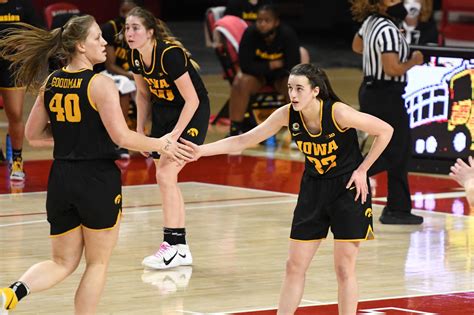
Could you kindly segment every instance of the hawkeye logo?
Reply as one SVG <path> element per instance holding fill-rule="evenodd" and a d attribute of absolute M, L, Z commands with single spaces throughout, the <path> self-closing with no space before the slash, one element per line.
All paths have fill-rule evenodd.
<path fill-rule="evenodd" d="M 116 205 L 120 204 L 121 202 L 121 194 L 119 194 L 115 197 L 114 201 Z"/>
<path fill-rule="evenodd" d="M 367 208 L 365 212 L 365 216 L 368 218 L 372 217 L 372 210 L 371 208 Z"/>
<path fill-rule="evenodd" d="M 194 137 L 198 136 L 199 132 L 196 128 L 192 128 L 188 129 L 186 133 L 191 136 Z"/>

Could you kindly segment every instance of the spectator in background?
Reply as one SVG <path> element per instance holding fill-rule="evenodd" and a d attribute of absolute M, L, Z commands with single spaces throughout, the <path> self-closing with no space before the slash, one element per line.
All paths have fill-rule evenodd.
<path fill-rule="evenodd" d="M 250 25 L 255 23 L 257 19 L 257 12 L 260 6 L 269 4 L 273 4 L 273 0 L 229 0 L 227 4 L 226 9 L 224 15 L 233 15 L 241 18 L 245 21 Z"/>
<path fill-rule="evenodd" d="M 258 11 L 256 24 L 249 26 L 245 31 L 242 37 L 239 47 L 239 59 L 241 70 L 235 78 L 231 90 L 230 103 L 229 108 L 231 123 L 230 134 L 231 136 L 243 133 L 243 123 L 244 117 L 251 95 L 257 93 L 260 89 L 266 85 L 273 85 L 277 92 L 285 96 L 287 102 L 288 100 L 287 86 L 289 70 L 301 61 L 298 49 L 299 43 L 296 33 L 289 27 L 280 22 L 279 14 L 275 7 L 271 5 L 264 5 Z"/>
<path fill-rule="evenodd" d="M 273 0 L 229 0 L 227 4 L 226 9 L 223 15 L 231 15 L 239 17 L 243 19 L 246 23 L 250 25 L 255 23 L 257 19 L 257 13 L 259 8 L 264 5 L 273 5 Z M 300 59 L 301 63 L 310 63 L 310 56 L 308 50 L 301 46 L 299 47 L 300 53 Z"/>
<path fill-rule="evenodd" d="M 0 92 L 4 102 L 4 108 L 8 123 L 8 133 L 11 139 L 12 153 L 10 173 L 10 180 L 23 181 L 25 177 L 23 166 L 22 152 L 24 136 L 23 107 L 26 88 L 16 84 L 13 74 L 14 70 L 10 68 L 11 61 L 4 59 L 0 59 Z M 20 22 L 30 24 L 39 27 L 44 27 L 43 23 L 36 14 L 31 1 L 27 0 L 8 1 L 2 0 L 0 3 L 0 31 L 10 28 L 18 28 L 17 23 Z M 0 39 L 6 37 L 5 33 L 1 33 Z"/>
<path fill-rule="evenodd" d="M 352 45 L 353 51 L 363 55 L 363 66 L 364 78 L 359 91 L 359 102 L 361 111 L 377 117 L 390 124 L 394 130 L 392 139 L 380 158 L 374 163 L 368 172 L 369 177 L 387 169 L 388 177 L 388 189 L 387 204 L 382 213 L 380 220 L 383 224 L 419 224 L 423 223 L 423 217 L 411 214 L 411 197 L 408 179 L 408 169 L 411 147 L 411 138 L 408 115 L 405 109 L 403 95 L 407 80 L 407 71 L 414 66 L 423 63 L 423 54 L 419 51 L 410 52 L 408 44 L 398 26 L 406 17 L 408 12 L 401 0 L 352 0 L 352 14 L 357 21 L 363 22 L 361 27 L 354 37 Z"/>
<path fill-rule="evenodd" d="M 465 189 L 466 193 L 466 197 L 471 207 L 474 207 L 474 160 L 472 156 L 469 156 L 468 161 L 469 165 L 461 159 L 457 159 L 454 165 L 450 167 L 451 173 L 450 171 L 449 176 L 455 180 Z"/>
<path fill-rule="evenodd" d="M 433 0 L 404 0 L 404 5 L 408 13 L 406 18 L 402 23 L 402 28 L 405 32 L 405 36 L 408 44 L 415 45 L 424 45 L 429 43 L 436 44 L 438 40 L 438 32 L 436 23 L 433 18 Z"/>
<path fill-rule="evenodd" d="M 105 74 L 113 78 L 116 85 L 120 93 L 120 103 L 123 114 L 129 127 L 133 130 L 137 127 L 128 117 L 128 115 L 132 99 L 132 93 L 136 91 L 136 87 L 133 78 L 133 74 L 128 63 L 128 55 L 130 50 L 124 36 L 124 32 L 125 18 L 129 11 L 141 3 L 137 0 L 120 0 L 119 16 L 112 20 L 107 21 L 105 24 L 101 25 L 102 34 L 107 43 L 106 49 L 107 57 L 104 64 L 105 70 Z M 130 158 L 128 150 L 124 148 L 118 148 L 118 152 L 121 158 Z"/>

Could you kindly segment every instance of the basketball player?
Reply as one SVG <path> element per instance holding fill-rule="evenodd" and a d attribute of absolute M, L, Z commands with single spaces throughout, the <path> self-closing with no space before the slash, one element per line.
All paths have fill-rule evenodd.
<path fill-rule="evenodd" d="M 75 314 L 94 314 L 104 287 L 109 260 L 118 236 L 122 203 L 120 171 L 115 164 L 115 144 L 135 150 L 157 151 L 174 161 L 189 160 L 185 145 L 174 142 L 172 133 L 159 139 L 145 137 L 128 129 L 120 109 L 118 92 L 112 79 L 93 72 L 93 65 L 106 61 L 105 41 L 102 37 L 100 29 L 92 16 L 73 17 L 62 29 L 55 29 L 50 32 L 24 24 L 21 29 L 12 30 L 0 42 L 0 57 L 8 59 L 16 68 L 16 80 L 26 87 L 41 88 L 26 125 L 25 135 L 32 144 L 54 143 L 54 159 L 49 178 L 46 205 L 52 243 L 52 259 L 34 265 L 9 287 L 0 289 L 0 311 L 14 309 L 18 302 L 31 292 L 38 292 L 52 287 L 62 281 L 76 269 L 84 252 L 87 265 L 75 296 Z M 43 84 L 49 57 L 56 54 L 62 54 L 70 61 L 67 66 L 52 73 Z"/>
<path fill-rule="evenodd" d="M 25 88 L 16 84 L 9 61 L 0 58 L 0 93 L 3 98 L 5 112 L 8 122 L 8 133 L 11 139 L 12 151 L 12 156 L 10 172 L 10 179 L 16 181 L 23 181 L 25 177 L 23 166 L 22 150 L 24 134 L 23 107 L 25 92 Z M 16 23 L 21 22 L 30 24 L 39 27 L 43 24 L 36 14 L 32 3 L 28 0 L 18 1 L 0 0 L 0 31 L 4 30 L 10 27 L 15 27 Z M 0 38 L 4 38 L 5 34 L 1 32 Z"/>
<path fill-rule="evenodd" d="M 334 235 L 334 259 L 339 289 L 339 314 L 356 314 L 357 304 L 356 259 L 361 241 L 373 238 L 371 199 L 366 171 L 382 152 L 389 142 L 393 131 L 392 127 L 376 117 L 359 112 L 341 102 L 333 91 L 324 71 L 311 64 L 299 64 L 291 69 L 288 84 L 288 90 L 291 102 L 277 110 L 263 123 L 246 133 L 201 146 L 197 146 L 187 141 L 183 141 L 194 148 L 196 158 L 239 151 L 263 141 L 280 130 L 282 126 L 287 126 L 300 151 L 306 155 L 305 167 L 291 229 L 289 252 L 286 268 L 286 273 L 281 292 L 278 310 L 278 314 L 294 314 L 302 298 L 306 272 L 322 240 L 326 238 L 330 227 Z M 355 128 L 375 136 L 375 141 L 364 160 L 359 149 Z"/>
<path fill-rule="evenodd" d="M 136 102 L 137 106 L 137 132 L 144 133 L 147 122 L 151 117 L 151 137 L 160 137 L 172 131 L 174 135 L 173 140 L 177 140 L 180 135 L 194 143 L 203 144 L 207 131 L 210 112 L 207 91 L 196 69 L 197 66 L 190 57 L 190 53 L 174 38 L 164 22 L 156 18 L 148 11 L 140 7 L 136 7 L 127 14 L 125 29 L 126 38 L 131 50 L 129 63 L 137 86 Z M 156 178 L 163 200 L 163 224 L 164 239 L 156 253 L 145 258 L 142 263 L 146 268 L 161 269 L 192 264 L 192 256 L 186 241 L 184 200 L 177 184 L 177 177 L 184 165 L 179 166 L 168 159 L 160 159 L 160 155 L 153 151 L 152 155 L 156 168 Z"/>

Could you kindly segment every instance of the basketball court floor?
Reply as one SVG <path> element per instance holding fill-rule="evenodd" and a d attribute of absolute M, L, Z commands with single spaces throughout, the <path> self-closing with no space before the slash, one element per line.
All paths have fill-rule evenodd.
<path fill-rule="evenodd" d="M 158 187 L 154 182 L 154 163 L 137 155 L 128 161 L 117 162 L 122 171 L 123 183 L 123 216 L 119 241 L 112 257 L 107 284 L 98 310 L 98 314 L 275 314 L 287 255 L 290 226 L 304 164 L 300 153 L 285 147 L 269 148 L 261 146 L 244 151 L 241 155 L 226 155 L 204 158 L 185 167 L 179 178 L 187 211 L 188 240 L 194 259 L 194 265 L 162 271 L 143 270 L 142 259 L 156 250 L 162 239 L 162 205 Z M 422 226 L 397 226 L 381 225 L 378 220 L 386 198 L 386 175 L 380 173 L 373 181 L 374 202 L 373 211 L 376 239 L 362 244 L 357 266 L 360 299 L 359 314 L 380 314 L 395 315 L 424 314 L 465 315 L 474 314 L 474 217 L 459 186 L 446 176 L 414 173 L 410 175 L 414 213 L 424 216 L 425 222 Z M 17 279 L 28 266 L 50 257 L 48 233 L 50 228 L 45 220 L 45 192 L 51 157 L 51 149 L 33 149 L 25 145 L 27 181 L 22 186 L 9 181 L 6 165 L 0 165 L 0 285 L 6 285 Z M 332 257 L 333 243 L 331 235 L 323 243 L 308 272 L 304 296 L 298 314 L 337 315 L 337 289 Z M 84 267 L 83 263 L 72 276 L 52 289 L 29 296 L 19 304 L 16 314 L 72 314 L 75 288 Z M 335 81 L 335 88 L 352 105 L 356 87 L 345 82 L 358 74 L 347 71 L 344 75 L 336 70 L 331 72 L 342 79 Z M 219 80 L 214 78 L 206 83 L 213 97 L 212 104 L 220 104 L 228 94 L 224 87 L 219 90 Z M 211 127 L 208 139 L 212 141 L 222 137 L 226 127 Z M 0 135 L 4 140 L 5 126 L 3 122 Z"/>

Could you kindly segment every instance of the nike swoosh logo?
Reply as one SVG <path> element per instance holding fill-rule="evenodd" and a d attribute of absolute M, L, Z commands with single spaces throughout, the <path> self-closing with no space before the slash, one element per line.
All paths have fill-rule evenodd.
<path fill-rule="evenodd" d="M 179 254 L 180 257 L 185 258 L 186 258 L 186 254 L 183 255 Z"/>
<path fill-rule="evenodd" d="M 175 258 L 178 253 L 176 250 L 176 253 L 168 260 L 166 260 L 163 256 L 163 260 L 165 264 L 165 265 L 169 265 L 174 258 Z"/>
<path fill-rule="evenodd" d="M 302 133 L 300 132 L 296 133 L 292 133 L 292 137 L 293 135 L 294 137 L 299 135 Z"/>

